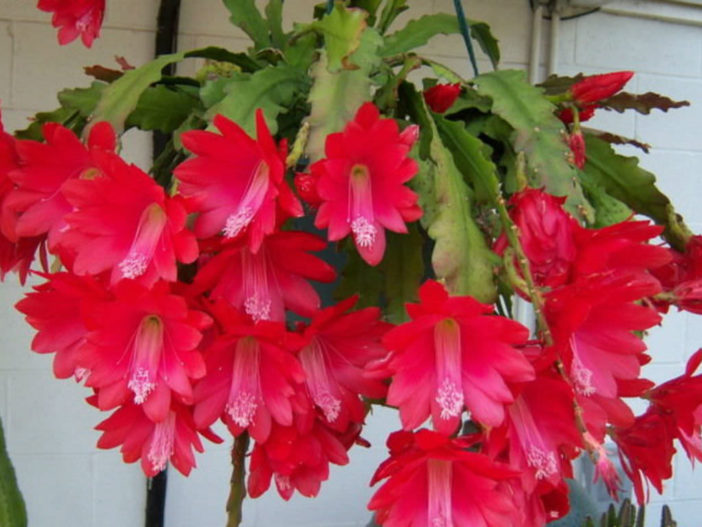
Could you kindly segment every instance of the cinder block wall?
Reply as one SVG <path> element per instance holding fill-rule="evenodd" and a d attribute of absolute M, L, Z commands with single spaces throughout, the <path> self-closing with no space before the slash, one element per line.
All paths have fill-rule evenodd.
<path fill-rule="evenodd" d="M 0 287 L 0 322 L 4 336 L 0 357 L 0 409 L 8 444 L 28 506 L 31 527 L 137 527 L 143 524 L 145 481 L 137 466 L 124 466 L 117 451 L 97 451 L 94 447 L 98 434 L 91 428 L 105 417 L 82 401 L 87 391 L 71 382 L 52 379 L 50 358 L 29 352 L 32 333 L 12 306 L 23 293 L 12 277 Z M 696 232 L 702 232 L 702 135 L 702 30 L 699 26 L 598 13 L 561 23 L 558 72 L 565 74 L 633 69 L 637 74 L 628 88 L 640 92 L 651 90 L 694 103 L 690 108 L 646 116 L 602 112 L 590 123 L 654 145 L 641 163 L 659 176 L 661 187 L 671 196 Z M 35 0 L 0 0 L 0 97 L 6 129 L 25 128 L 29 115 L 56 107 L 55 93 L 62 88 L 90 84 L 81 67 L 94 64 L 114 65 L 114 54 L 123 56 L 136 66 L 152 58 L 158 0 L 107 0 L 108 12 L 102 38 L 88 51 L 77 43 L 59 48 L 47 14 L 35 10 Z M 380 410 L 371 415 L 365 436 L 374 444 L 371 449 L 354 448 L 349 467 L 332 467 L 331 477 L 316 500 L 295 497 L 287 504 L 273 493 L 245 504 L 245 525 L 252 527 L 364 526 L 369 516 L 364 507 L 372 491 L 366 486 L 375 468 L 385 456 L 384 437 L 399 424 L 393 412 Z M 187 479 L 170 471 L 167 510 L 167 527 L 219 526 L 224 524 L 223 509 L 228 490 L 230 440 L 221 446 L 207 445 L 207 453 L 198 458 L 199 467 Z M 532 19 L 527 0 L 463 0 L 468 17 L 489 22 L 502 45 L 502 68 L 526 68 Z M 655 358 L 645 373 L 655 381 L 680 374 L 689 355 L 702 344 L 702 320 L 683 314 L 671 314 L 664 329 L 653 330 L 648 341 Z M 248 44 L 243 34 L 230 26 L 220 0 L 182 0 L 180 44 L 184 50 L 213 44 L 240 49 Z M 654 496 L 647 524 L 656 525 L 657 508 L 664 502 L 671 504 L 679 525 L 694 525 L 702 503 L 702 471 L 693 474 L 685 457 L 676 459 L 676 476 L 662 497 Z M 457 37 L 439 37 L 424 52 L 470 77 L 462 41 Z M 148 167 L 150 147 L 147 134 L 130 132 L 124 141 L 124 156 L 143 167 Z M 309 19 L 316 0 L 289 0 L 285 2 L 286 22 Z M 410 0 L 412 16 L 453 9 L 451 0 Z M 182 73 L 192 73 L 199 65 L 194 60 L 181 66 Z M 550 25 L 544 20 L 544 59 Z M 699 15 L 700 8 L 689 7 L 690 19 Z M 626 155 L 640 155 L 636 150 L 624 148 Z M 487 72 L 489 64 L 481 59 L 478 65 Z M 398 25 L 409 18 L 404 14 Z"/>

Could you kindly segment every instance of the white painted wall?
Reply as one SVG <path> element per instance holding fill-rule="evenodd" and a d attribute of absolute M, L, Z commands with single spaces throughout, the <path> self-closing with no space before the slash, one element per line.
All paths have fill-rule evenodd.
<path fill-rule="evenodd" d="M 86 391 L 70 382 L 51 379 L 51 359 L 28 352 L 32 332 L 11 306 L 21 297 L 21 291 L 11 278 L 0 287 L 0 322 L 4 335 L 0 358 L 0 414 L 6 429 L 8 444 L 28 506 L 31 527 L 137 527 L 142 524 L 145 482 L 137 466 L 124 466 L 117 451 L 97 451 L 94 447 L 98 434 L 91 429 L 103 416 L 82 401 Z M 655 145 L 641 163 L 659 175 L 662 188 L 671 196 L 696 232 L 702 232 L 702 84 L 702 29 L 697 26 L 599 13 L 561 23 L 558 73 L 596 73 L 628 68 L 638 73 L 629 86 L 630 91 L 656 91 L 693 102 L 692 108 L 648 115 L 602 113 L 590 123 Z M 54 109 L 57 90 L 90 83 L 82 73 L 83 65 L 112 65 L 114 54 L 124 55 L 132 64 L 141 64 L 152 56 L 157 0 L 108 0 L 108 14 L 102 38 L 88 51 L 76 43 L 59 49 L 48 15 L 35 10 L 35 0 L 0 0 L 0 93 L 4 123 L 9 130 L 26 126 L 26 119 L 37 111 Z M 331 478 L 315 501 L 297 497 L 285 504 L 272 492 L 262 499 L 245 502 L 246 527 L 363 526 L 369 516 L 364 507 L 372 491 L 366 486 L 377 464 L 385 457 L 384 436 L 399 426 L 393 412 L 378 410 L 370 419 L 365 435 L 374 445 L 369 451 L 355 447 L 348 467 L 334 467 Z M 209 445 L 206 454 L 198 457 L 199 466 L 187 480 L 170 471 L 167 511 L 167 527 L 216 527 L 223 525 L 229 468 L 228 441 L 222 446 Z M 531 19 L 527 0 L 463 1 L 470 18 L 488 21 L 501 41 L 504 67 L 526 68 Z M 688 356 L 702 344 L 702 319 L 673 313 L 666 322 L 666 328 L 653 331 L 649 342 L 655 359 L 646 374 L 657 381 L 680 374 Z M 216 44 L 237 48 L 247 46 L 242 34 L 228 25 L 226 13 L 219 0 L 182 0 L 181 44 L 184 49 Z M 685 458 L 676 459 L 676 476 L 663 497 L 654 497 L 648 525 L 655 525 L 656 507 L 665 502 L 671 504 L 680 526 L 694 525 L 702 503 L 702 472 L 693 475 Z M 469 77 L 469 67 L 459 37 L 445 37 L 430 43 L 425 52 Z M 145 168 L 151 144 L 138 132 L 125 139 L 125 155 Z M 315 0 L 286 0 L 286 20 L 309 18 Z M 414 15 L 453 9 L 451 0 L 410 0 Z M 615 2 L 631 9 L 649 9 L 654 2 L 624 1 Z M 701 8 L 684 7 L 687 20 L 700 17 Z M 192 72 L 197 65 L 185 65 L 182 72 Z M 479 60 L 481 69 L 488 71 L 487 61 Z M 544 22 L 544 39 L 548 39 L 548 22 Z"/>

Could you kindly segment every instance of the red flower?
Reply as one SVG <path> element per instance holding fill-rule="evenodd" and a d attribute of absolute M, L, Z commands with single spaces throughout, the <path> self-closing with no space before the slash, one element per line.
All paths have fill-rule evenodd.
<path fill-rule="evenodd" d="M 252 317 L 253 321 L 270 320 L 281 322 L 285 321 L 285 310 L 289 309 L 302 316 L 312 316 L 320 307 L 319 296 L 308 280 L 331 282 L 337 277 L 334 268 L 309 252 L 323 250 L 327 242 L 309 233 L 293 231 L 280 231 L 264 238 L 257 253 L 252 252 L 245 240 L 240 240 L 228 245 L 218 243 L 216 249 L 221 251 L 216 254 L 199 270 L 194 282 L 196 292 L 210 291 L 210 299 L 223 298 L 236 308 Z"/>
<path fill-rule="evenodd" d="M 353 297 L 319 312 L 302 332 L 305 343 L 298 356 L 306 376 L 306 383 L 312 400 L 321 411 L 328 426 L 340 432 L 346 430 L 351 422 L 362 423 L 367 410 L 359 395 L 374 398 L 383 398 L 387 390 L 383 382 L 368 378 L 365 372 L 369 362 L 383 358 L 387 353 L 379 341 L 390 325 L 379 321 L 380 313 L 379 308 L 368 308 L 346 313 L 357 302 L 357 297 Z"/>
<path fill-rule="evenodd" d="M 16 142 L 12 135 L 5 133 L 0 114 L 0 280 L 4 280 L 5 274 L 12 271 L 18 271 L 20 279 L 20 283 L 24 284 L 38 246 L 42 248 L 40 255 L 46 264 L 46 256 L 41 237 L 24 238 L 18 240 L 15 232 L 16 222 L 16 214 L 5 206 L 6 197 L 12 192 L 14 185 L 8 174 L 19 167 L 19 158 L 16 151 Z"/>
<path fill-rule="evenodd" d="M 200 239 L 223 233 L 226 238 L 233 238 L 246 231 L 252 253 L 257 252 L 264 237 L 274 232 L 277 224 L 277 205 L 287 216 L 301 217 L 303 213 L 301 205 L 284 180 L 286 152 L 285 142 L 278 151 L 260 109 L 256 111 L 257 140 L 252 139 L 236 123 L 221 115 L 217 115 L 213 122 L 221 134 L 197 130 L 184 133 L 181 137 L 186 148 L 198 156 L 182 163 L 173 171 L 180 182 L 179 190 L 184 196 L 193 198 L 200 213 L 195 223 L 195 233 Z"/>
<path fill-rule="evenodd" d="M 598 395 L 612 399 L 621 396 L 618 382 L 635 381 L 639 376 L 645 344 L 634 332 L 647 330 L 661 321 L 660 316 L 652 309 L 636 302 L 660 292 L 660 285 L 651 275 L 609 272 L 582 279 L 573 284 L 551 292 L 546 297 L 545 313 L 554 338 L 556 349 L 563 360 L 577 393 L 584 396 Z"/>
<path fill-rule="evenodd" d="M 329 478 L 329 464 L 346 465 L 349 460 L 347 452 L 357 438 L 361 427 L 353 422 L 343 434 L 333 431 L 318 421 L 314 421 L 311 430 L 301 430 L 296 426 L 283 426 L 273 423 L 271 433 L 265 443 L 256 443 L 251 456 L 250 471 L 247 486 L 252 498 L 260 497 L 269 487 L 271 479 L 274 478 L 278 492 L 283 499 L 289 500 L 296 489 L 302 496 L 313 497 L 318 494 L 322 482 Z"/>
<path fill-rule="evenodd" d="M 282 323 L 262 321 L 254 325 L 228 305 L 221 303 L 210 306 L 222 332 L 205 352 L 207 374 L 195 388 L 195 405 L 194 418 L 198 428 L 205 428 L 221 417 L 235 436 L 246 430 L 257 442 L 265 442 L 270 434 L 273 420 L 283 426 L 292 426 L 294 408 L 305 414 L 307 410 L 306 401 L 299 402 L 298 392 L 305 378 L 304 373 L 294 354 L 299 345 L 292 335 L 287 333 Z"/>
<path fill-rule="evenodd" d="M 577 168 L 582 170 L 584 168 L 586 160 L 586 147 L 582 132 L 574 132 L 568 135 L 568 145 L 571 151 L 573 157 L 572 162 Z"/>
<path fill-rule="evenodd" d="M 666 291 L 672 293 L 673 299 L 670 303 L 676 305 L 678 309 L 685 310 L 698 314 L 702 314 L 702 236 L 691 236 L 686 245 L 684 254 L 672 249 L 668 250 L 672 260 L 666 265 L 656 268 L 652 272 L 660 281 Z M 666 313 L 669 306 L 668 302 L 657 301 L 657 306 Z"/>
<path fill-rule="evenodd" d="M 666 419 L 670 433 L 680 441 L 688 456 L 692 460 L 696 459 L 702 462 L 702 375 L 693 375 L 702 361 L 702 348 L 692 355 L 687 364 L 685 373 L 681 376 L 670 380 L 658 386 L 649 392 L 647 397 L 651 402 L 653 408 Z"/>
<path fill-rule="evenodd" d="M 109 449 L 122 445 L 121 450 L 124 462 L 131 463 L 140 460 L 142 469 L 147 477 L 153 477 L 166 468 L 169 461 L 186 477 L 196 465 L 193 450 L 204 452 L 203 446 L 194 425 L 190 409 L 182 405 L 175 403 L 162 421 L 155 423 L 146 416 L 140 407 L 132 403 L 127 403 L 95 428 L 103 432 L 97 444 L 98 448 Z M 199 432 L 215 442 L 222 441 L 207 429 Z"/>
<path fill-rule="evenodd" d="M 460 94 L 461 88 L 460 82 L 453 84 L 438 84 L 424 91 L 424 99 L 431 110 L 437 113 L 444 113 L 452 106 Z"/>
<path fill-rule="evenodd" d="M 528 337 L 528 329 L 518 323 L 503 317 L 492 315 L 493 306 L 482 304 L 470 297 L 450 297 L 442 285 L 430 279 L 419 290 L 420 304 L 407 304 L 407 310 L 412 320 L 389 331 L 383 339 L 385 346 L 393 352 L 388 365 L 390 371 L 394 374 L 387 398 L 388 404 L 398 406 L 404 428 L 408 430 L 419 427 L 431 414 L 434 428 L 443 434 L 451 435 L 460 424 L 464 405 L 472 414 L 472 418 L 488 426 L 499 426 L 505 418 L 504 406 L 515 400 L 508 383 L 531 381 L 534 377 L 533 368 L 516 346 L 524 344 Z"/>
<path fill-rule="evenodd" d="M 586 105 L 589 103 L 594 103 L 610 97 L 620 91 L 633 76 L 634 71 L 621 71 L 610 73 L 588 76 L 577 82 L 572 85 L 570 91 L 574 100 L 581 105 Z"/>
<path fill-rule="evenodd" d="M 97 178 L 102 172 L 96 156 L 101 153 L 114 151 L 116 138 L 111 126 L 103 121 L 92 128 L 86 145 L 70 130 L 57 123 L 45 123 L 42 128 L 46 143 L 29 140 L 16 141 L 16 148 L 19 160 L 19 168 L 10 172 L 10 177 L 17 187 L 8 196 L 3 206 L 17 216 L 14 232 L 17 237 L 32 237 L 48 235 L 49 249 L 54 250 L 67 226 L 64 218 L 73 208 L 66 199 L 63 192 L 68 182 L 84 178 Z"/>
<path fill-rule="evenodd" d="M 201 331 L 212 321 L 201 312 L 189 310 L 183 298 L 170 293 L 167 283 L 160 282 L 149 290 L 135 282 L 125 281 L 115 286 L 115 300 L 90 305 L 87 341 L 81 352 L 80 360 L 90 372 L 85 385 L 97 388 L 97 404 L 100 409 L 111 409 L 129 399 L 143 407 L 144 412 L 154 423 L 165 420 L 171 405 L 172 391 L 181 402 L 191 405 L 193 401 L 191 382 L 204 376 L 205 368 L 198 346 L 202 338 Z"/>
<path fill-rule="evenodd" d="M 510 215 L 519 230 L 519 238 L 530 265 L 532 273 L 537 285 L 549 287 L 556 287 L 564 284 L 569 280 L 572 267 L 576 257 L 575 234 L 580 227 L 575 219 L 562 209 L 565 198 L 555 197 L 541 190 L 528 188 L 513 195 L 510 201 Z M 496 243 L 496 250 L 501 253 L 507 246 L 507 239 L 504 233 Z"/>
<path fill-rule="evenodd" d="M 650 409 L 644 414 L 637 417 L 633 425 L 625 429 L 615 428 L 612 437 L 618 446 L 623 469 L 633 483 L 638 503 L 644 503 L 648 498 L 648 492 L 644 493 L 642 475 L 655 487 L 659 494 L 663 492 L 663 481 L 672 477 L 672 458 L 675 452 L 673 445 L 673 437 L 670 433 L 663 416 L 654 409 Z"/>
<path fill-rule="evenodd" d="M 100 156 L 99 167 L 104 175 L 93 179 L 70 180 L 63 186 L 63 194 L 76 209 L 65 217 L 70 228 L 62 234 L 61 245 L 76 254 L 72 269 L 76 274 L 96 274 L 110 270 L 113 284 L 124 278 L 137 279 L 148 286 L 160 278 L 169 281 L 175 281 L 177 277 L 176 260 L 188 264 L 197 258 L 198 250 L 193 234 L 185 228 L 186 211 L 180 199 L 167 197 L 161 187 L 135 165 L 129 165 L 117 156 Z"/>
<path fill-rule="evenodd" d="M 298 194 L 310 207 L 317 208 L 322 202 L 322 201 L 317 192 L 317 182 L 319 178 L 321 169 L 320 165 L 314 163 L 311 167 L 311 173 L 298 173 L 294 179 L 294 184 Z"/>
<path fill-rule="evenodd" d="M 52 24 L 55 28 L 59 28 L 58 39 L 60 46 L 70 43 L 80 35 L 83 43 L 87 48 L 91 47 L 94 39 L 98 38 L 103 20 L 105 8 L 105 0 L 39 0 L 38 7 L 41 11 L 53 12 Z"/>
<path fill-rule="evenodd" d="M 90 372 L 80 359 L 80 351 L 85 342 L 89 330 L 85 324 L 85 316 L 94 302 L 109 300 L 110 296 L 99 282 L 90 277 L 80 277 L 67 272 L 47 275 L 48 281 L 34 288 L 34 292 L 29 293 L 15 306 L 17 310 L 25 314 L 27 322 L 36 329 L 37 333 L 32 342 L 31 349 L 38 353 L 56 353 L 53 363 L 54 375 L 58 378 L 67 378 L 73 376 L 80 381 Z"/>
<path fill-rule="evenodd" d="M 358 111 L 353 121 L 349 122 L 343 132 L 331 134 L 326 139 L 326 157 L 312 165 L 312 173 L 318 172 L 317 191 L 322 203 L 316 216 L 315 225 L 319 228 L 328 228 L 328 238 L 332 241 L 340 240 L 352 232 L 357 249 L 364 260 L 371 265 L 377 265 L 382 259 L 386 244 L 385 229 L 403 233 L 407 232 L 405 222 L 418 220 L 421 215 L 421 210 L 416 203 L 418 196 L 405 185 L 417 172 L 417 163 L 407 156 L 416 135 L 415 127 L 409 127 L 401 135 L 393 119 L 381 119 L 378 109 L 371 103 L 366 103 Z"/>
<path fill-rule="evenodd" d="M 597 105 L 593 104 L 586 106 L 578 111 L 578 118 L 579 122 L 584 122 L 590 119 L 594 116 Z M 558 116 L 561 121 L 565 124 L 570 124 L 574 122 L 574 113 L 573 109 L 569 108 L 564 108 L 558 112 Z"/>
<path fill-rule="evenodd" d="M 503 483 L 520 474 L 504 465 L 491 461 L 487 456 L 466 450 L 467 443 L 460 439 L 450 439 L 430 430 L 421 430 L 415 433 L 399 432 L 390 435 L 387 441 L 391 457 L 380 465 L 373 478 L 371 485 L 383 479 L 389 478 L 370 500 L 368 508 L 376 511 L 375 521 L 385 527 L 438 526 L 470 527 L 474 526 L 497 527 L 517 524 L 518 512 L 511 490 Z"/>
<path fill-rule="evenodd" d="M 622 89 L 626 83 L 630 80 L 634 73 L 631 71 L 620 71 L 611 73 L 589 76 L 573 84 L 570 89 L 570 93 L 579 110 L 578 113 L 579 121 L 582 122 L 589 120 L 594 114 L 598 106 L 598 102 L 610 97 Z M 565 108 L 559 112 L 558 116 L 565 124 L 569 124 L 573 122 L 573 109 L 569 108 Z"/>
<path fill-rule="evenodd" d="M 671 256 L 665 248 L 647 242 L 662 233 L 663 228 L 652 224 L 648 221 L 624 221 L 613 225 L 599 229 L 579 229 L 575 231 L 577 250 L 574 269 L 574 274 L 578 276 L 585 276 L 612 271 L 619 273 L 642 273 L 649 277 L 649 272 L 670 262 Z"/>

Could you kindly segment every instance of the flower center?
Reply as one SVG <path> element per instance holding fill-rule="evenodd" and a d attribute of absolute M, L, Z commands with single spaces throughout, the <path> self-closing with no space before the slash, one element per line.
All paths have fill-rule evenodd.
<path fill-rule="evenodd" d="M 349 207 L 347 220 L 353 233 L 356 244 L 360 247 L 370 247 L 374 244 L 377 234 L 377 230 L 374 224 L 374 219 L 371 177 L 367 166 L 359 164 L 352 166 L 349 179 Z"/>
<path fill-rule="evenodd" d="M 252 337 L 244 337 L 239 339 L 236 345 L 232 381 L 229 397 L 225 410 L 230 417 L 239 427 L 246 428 L 252 423 L 259 404 L 260 392 L 258 384 L 259 376 L 259 345 L 256 339 Z"/>
<path fill-rule="evenodd" d="M 165 212 L 156 202 L 143 209 L 132 244 L 127 255 L 118 265 L 123 277 L 130 279 L 137 278 L 145 273 L 152 259 L 167 222 L 167 217 Z"/>
<path fill-rule="evenodd" d="M 335 391 L 326 363 L 323 345 L 319 338 L 315 337 L 311 341 L 309 345 L 302 349 L 299 355 L 299 359 L 307 377 L 307 384 L 314 402 L 323 412 L 328 422 L 332 423 L 338 418 L 341 408 L 341 400 L 333 395 Z"/>
<path fill-rule="evenodd" d="M 570 340 L 573 353 L 573 358 L 571 366 L 571 376 L 576 390 L 580 395 L 590 396 L 596 392 L 596 388 L 593 386 L 592 381 L 593 372 L 584 365 L 579 356 L 578 351 L 577 339 L 573 335 Z"/>
<path fill-rule="evenodd" d="M 448 318 L 437 323 L 434 328 L 434 342 L 437 373 L 437 392 L 435 400 L 441 407 L 441 419 L 448 419 L 458 416 L 463 411 L 464 399 L 461 375 L 461 340 L 460 327 L 454 319 Z"/>
<path fill-rule="evenodd" d="M 165 469 L 169 459 L 173 455 L 174 449 L 175 427 L 175 414 L 172 410 L 164 421 L 155 424 L 150 443 L 147 455 L 147 459 L 151 464 L 153 470 L 159 472 Z"/>
<path fill-rule="evenodd" d="M 256 322 L 263 320 L 269 320 L 284 321 L 284 313 L 282 309 L 282 300 L 278 299 L 281 295 L 277 293 L 277 302 L 273 302 L 276 294 L 276 287 L 275 276 L 269 269 L 266 251 L 264 243 L 256 254 L 252 254 L 248 247 L 241 249 L 244 301 L 244 311 Z"/>
<path fill-rule="evenodd" d="M 452 462 L 447 460 L 430 459 L 427 461 L 428 483 L 428 517 L 431 527 L 453 527 L 452 510 L 452 496 L 451 492 L 452 480 Z"/>
<path fill-rule="evenodd" d="M 228 238 L 234 238 L 244 229 L 250 224 L 254 217 L 258 212 L 262 205 L 270 185 L 269 166 L 264 162 L 260 162 L 254 171 L 248 182 L 240 201 L 235 211 L 227 218 L 223 232 L 224 236 Z"/>
<path fill-rule="evenodd" d="M 134 394 L 134 402 L 141 405 L 156 386 L 158 367 L 163 345 L 163 324 L 160 318 L 154 315 L 150 315 L 143 318 L 135 335 L 133 351 L 133 361 L 130 371 L 130 377 L 127 386 Z"/>
<path fill-rule="evenodd" d="M 528 465 L 535 469 L 535 475 L 536 479 L 546 479 L 558 473 L 558 464 L 556 455 L 546 442 L 540 432 L 535 422 L 532 414 L 524 400 L 520 395 L 509 409 L 511 420 L 523 450 Z"/>

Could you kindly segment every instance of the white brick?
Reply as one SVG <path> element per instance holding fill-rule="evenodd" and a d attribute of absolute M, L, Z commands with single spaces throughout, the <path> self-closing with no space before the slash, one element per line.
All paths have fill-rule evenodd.
<path fill-rule="evenodd" d="M 51 371 L 52 356 L 43 356 L 30 351 L 31 341 L 36 332 L 25 321 L 24 316 L 13 307 L 23 297 L 25 292 L 30 290 L 29 287 L 23 289 L 18 283 L 17 275 L 7 275 L 5 282 L 0 285 L 2 300 L 0 304 L 0 318 L 3 322 L 3 338 L 0 356 L 0 369 L 39 369 L 45 371 Z"/>
<path fill-rule="evenodd" d="M 528 60 L 529 48 L 528 44 L 531 31 L 531 11 L 527 2 L 511 0 L 495 0 L 488 2 L 473 0 L 468 2 L 463 2 L 464 10 L 467 18 L 478 21 L 487 23 L 490 27 L 493 34 L 499 41 L 503 62 L 524 62 Z M 451 56 L 468 56 L 461 35 L 454 35 L 449 37 L 437 37 L 426 47 L 429 53 Z M 454 15 L 455 11 L 452 0 L 436 0 L 433 12 L 443 12 Z M 483 55 L 482 51 L 473 40 L 477 55 Z M 413 5 L 408 13 L 415 11 Z M 507 11 L 510 16 L 504 16 Z M 417 17 L 416 13 L 413 18 Z"/>
<path fill-rule="evenodd" d="M 204 453 L 196 455 L 197 468 L 193 469 L 187 479 L 174 469 L 170 469 L 168 475 L 168 489 L 166 505 L 166 524 L 170 527 L 188 527 L 202 523 L 202 511 L 207 511 L 207 523 L 214 525 L 224 525 L 226 521 L 225 506 L 229 490 L 229 480 L 231 476 L 231 456 L 232 436 L 221 423 L 217 423 L 213 428 L 225 441 L 219 446 L 203 439 Z M 246 499 L 244 513 L 245 525 L 257 525 L 252 520 L 251 511 L 253 499 Z M 187 501 L 181 498 L 188 495 Z M 198 507 L 192 507 L 195 502 Z"/>
<path fill-rule="evenodd" d="M 8 422 L 7 415 L 7 385 L 8 381 L 6 372 L 0 371 L 0 420 L 2 420 L 3 425 L 3 429 L 6 433 Z"/>
<path fill-rule="evenodd" d="M 155 31 L 157 27 L 157 20 L 160 0 L 107 0 L 106 5 L 105 17 L 103 28 L 145 29 Z M 183 3 L 192 3 L 187 1 Z"/>
<path fill-rule="evenodd" d="M 0 0 L 0 18 L 4 19 L 21 20 L 27 20 L 44 21 L 49 25 L 51 20 L 51 14 L 37 9 L 37 2 L 22 0 Z"/>
<path fill-rule="evenodd" d="M 32 118 L 36 112 L 29 110 L 17 110 L 7 109 L 4 105 L 2 108 L 2 120 L 6 132 L 11 133 L 15 131 L 27 128 L 31 123 L 30 118 Z"/>
<path fill-rule="evenodd" d="M 15 372 L 10 376 L 8 388 L 8 449 L 15 453 L 29 454 L 78 453 L 93 453 L 99 434 L 93 427 L 108 416 L 108 412 L 100 412 L 84 401 L 85 397 L 91 395 L 92 391 L 75 383 L 72 379 L 60 380 L 54 379 L 50 370 L 30 372 Z"/>
<path fill-rule="evenodd" d="M 127 162 L 135 164 L 147 173 L 153 164 L 152 158 L 153 146 L 152 133 L 133 128 L 122 135 L 120 139 L 122 147 L 120 154 Z"/>
<path fill-rule="evenodd" d="M 598 13 L 577 18 L 576 60 L 579 65 L 618 69 L 624 69 L 665 74 L 694 76 L 699 75 L 702 52 L 700 45 L 701 34 L 699 28 L 656 21 L 615 16 Z"/>
<path fill-rule="evenodd" d="M 146 480 L 138 463 L 132 464 L 125 464 L 117 448 L 113 450 L 92 455 L 93 469 L 93 516 L 92 525 L 103 527 L 130 527 L 143 525 L 146 497 Z M 199 505 L 193 508 L 199 509 Z"/>
<path fill-rule="evenodd" d="M 674 500 L 689 499 L 700 500 L 700 489 L 702 489 L 702 470 L 699 470 L 699 464 L 696 464 L 697 470 L 693 466 L 681 447 L 677 449 L 679 453 L 675 460 L 675 481 Z M 679 443 L 675 446 L 680 446 Z"/>
<path fill-rule="evenodd" d="M 689 222 L 702 222 L 702 210 L 700 206 L 700 199 L 702 195 L 702 179 L 699 174 L 699 169 L 702 165 L 702 153 L 653 149 L 650 154 L 641 156 L 641 166 L 654 173 L 657 177 L 657 185 L 673 202 L 677 211 Z M 667 116 L 669 120 L 675 120 L 675 114 Z"/>
<path fill-rule="evenodd" d="M 671 309 L 669 313 L 664 317 L 662 324 L 651 329 L 645 341 L 648 346 L 648 353 L 652 356 L 654 364 L 674 364 L 679 365 L 683 363 L 686 355 L 685 342 L 684 338 L 687 320 L 684 313 L 678 313 L 675 309 Z"/>
<path fill-rule="evenodd" d="M 686 100 L 690 102 L 691 106 L 670 110 L 666 113 L 654 109 L 649 115 L 637 115 L 637 139 L 650 143 L 656 148 L 680 150 L 689 150 L 702 152 L 702 134 L 700 134 L 700 123 L 702 123 L 702 80 L 685 79 L 650 75 L 641 75 L 638 80 L 638 87 L 640 94 L 651 91 L 663 95 L 677 101 Z"/>
<path fill-rule="evenodd" d="M 230 13 L 224 6 L 222 0 L 200 0 L 194 1 L 186 1 L 181 4 L 180 19 L 180 32 L 188 34 L 201 35 L 217 35 L 244 38 L 248 38 L 244 32 L 232 24 L 229 20 Z"/>
<path fill-rule="evenodd" d="M 92 467 L 90 455 L 48 455 L 40 456 L 10 453 L 16 470 L 19 484 L 27 506 L 29 525 L 40 527 L 54 527 L 63 526 L 86 527 L 99 524 L 92 524 Z M 56 438 L 50 435 L 43 438 L 48 444 Z"/>
<path fill-rule="evenodd" d="M 11 82 L 12 48 L 12 44 L 11 27 L 10 23 L 4 22 L 0 22 L 0 108 L 4 108 L 12 105 L 11 96 Z"/>
<path fill-rule="evenodd" d="M 96 41 L 91 49 L 86 49 L 81 46 L 59 47 L 54 40 L 53 30 L 39 24 L 22 22 L 14 25 L 15 43 L 15 55 L 13 67 L 13 104 L 16 109 L 34 109 L 38 108 L 50 110 L 58 106 L 55 94 L 63 88 L 89 85 L 92 79 L 83 73 L 83 67 L 99 64 L 109 67 L 115 67 L 114 56 L 116 51 L 136 67 L 153 58 L 153 32 L 105 29 L 102 38 Z M 57 65 L 52 70 L 52 74 L 47 76 L 47 64 Z"/>

